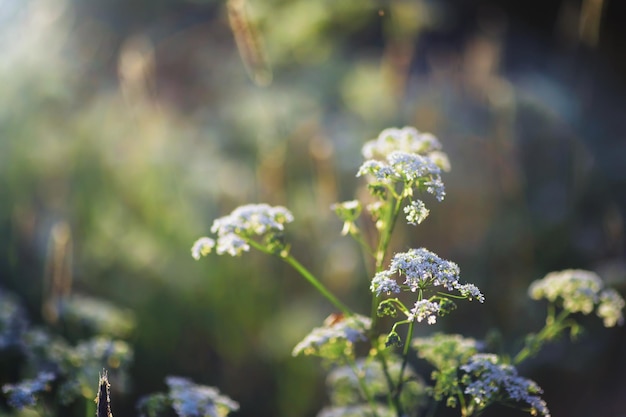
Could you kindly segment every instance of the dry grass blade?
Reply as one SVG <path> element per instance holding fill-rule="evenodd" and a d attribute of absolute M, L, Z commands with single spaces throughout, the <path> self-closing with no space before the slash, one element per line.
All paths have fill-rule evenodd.
<path fill-rule="evenodd" d="M 99 383 L 98 394 L 96 398 L 97 409 L 96 413 L 96 417 L 113 417 L 110 406 L 110 385 L 108 379 L 108 374 L 106 370 L 103 370 L 103 372 L 100 376 Z"/>
<path fill-rule="evenodd" d="M 259 86 L 266 86 L 270 84 L 272 80 L 272 71 L 269 65 L 261 37 L 256 27 L 247 14 L 246 5 L 246 0 L 228 0 L 226 4 L 229 22 L 232 31 L 241 57 L 251 79 Z"/>

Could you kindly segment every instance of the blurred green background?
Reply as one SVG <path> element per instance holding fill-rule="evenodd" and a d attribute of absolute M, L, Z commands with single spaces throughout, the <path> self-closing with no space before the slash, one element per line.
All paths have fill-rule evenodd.
<path fill-rule="evenodd" d="M 387 127 L 411 125 L 437 135 L 451 159 L 452 171 L 444 176 L 448 195 L 443 203 L 431 206 L 431 217 L 421 226 L 398 232 L 396 249 L 422 245 L 459 264 L 465 281 L 477 284 L 488 298 L 485 304 L 463 306 L 437 328 L 483 339 L 495 327 L 512 344 L 541 325 L 542 307 L 527 300 L 527 284 L 550 271 L 568 268 L 593 269 L 623 294 L 626 290 L 625 226 L 626 206 L 626 60 L 623 50 L 625 6 L 618 0 L 509 1 L 365 1 L 255 0 L 226 2 L 209 0 L 0 0 L 0 286 L 22 296 L 34 323 L 51 322 L 43 307 L 52 267 L 64 264 L 63 275 L 73 293 L 102 298 L 133 312 L 137 327 L 129 340 L 136 351 L 126 391 L 112 392 L 115 417 L 134 416 L 138 397 L 165 389 L 164 376 L 178 374 L 215 387 L 242 404 L 238 416 L 312 416 L 325 404 L 324 371 L 316 359 L 290 357 L 293 346 L 333 310 L 297 274 L 278 261 L 251 252 L 242 258 L 214 257 L 194 262 L 189 249 L 196 238 L 207 233 L 213 219 L 244 203 L 264 202 L 288 206 L 297 218 L 288 231 L 294 254 L 350 306 L 365 312 L 369 309 L 368 281 L 357 246 L 338 234 L 342 226 L 329 210 L 331 203 L 354 198 L 361 145 Z M 577 344 L 556 343 L 521 371 L 538 382 L 554 416 L 616 415 L 626 409 L 626 334 L 623 328 L 605 330 L 598 321 L 588 320 L 588 332 Z M 488 415 L 524 415 L 507 409 L 497 409 Z"/>

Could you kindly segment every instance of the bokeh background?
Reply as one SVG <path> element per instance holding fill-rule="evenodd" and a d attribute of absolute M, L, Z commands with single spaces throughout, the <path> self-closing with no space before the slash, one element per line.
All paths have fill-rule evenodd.
<path fill-rule="evenodd" d="M 242 404 L 237 416 L 314 416 L 325 402 L 324 371 L 316 359 L 290 357 L 293 346 L 333 310 L 294 272 L 278 261 L 251 252 L 242 258 L 214 257 L 194 262 L 189 249 L 196 238 L 207 233 L 213 219 L 244 203 L 263 202 L 288 206 L 297 218 L 288 232 L 294 253 L 352 308 L 369 311 L 368 279 L 357 245 L 338 234 L 342 226 L 329 210 L 330 204 L 355 197 L 361 145 L 387 127 L 411 125 L 437 135 L 449 155 L 453 170 L 444 177 L 448 195 L 443 203 L 431 206 L 431 217 L 421 226 L 398 232 L 396 250 L 421 245 L 460 265 L 464 280 L 477 284 L 487 296 L 486 304 L 463 306 L 435 329 L 481 338 L 498 337 L 512 350 L 527 332 L 540 328 L 544 305 L 528 301 L 526 287 L 553 269 L 592 268 L 622 293 L 626 293 L 625 223 L 626 209 L 626 62 L 625 3 L 620 0 L 467 1 L 459 0 L 316 1 L 304 0 L 108 0 L 0 0 L 0 287 L 20 296 L 33 323 L 64 331 L 45 310 L 51 279 L 64 281 L 63 293 L 93 297 L 112 303 L 133 315 L 136 327 L 127 337 L 136 354 L 123 390 L 113 386 L 113 410 L 116 417 L 134 416 L 137 398 L 163 389 L 166 375 L 179 375 L 216 387 Z M 623 328 L 604 330 L 599 320 L 584 319 L 588 331 L 575 343 L 557 342 L 520 370 L 540 384 L 554 416 L 624 415 L 626 408 L 626 333 Z M 486 415 L 524 415 L 519 411 L 497 408 Z"/>

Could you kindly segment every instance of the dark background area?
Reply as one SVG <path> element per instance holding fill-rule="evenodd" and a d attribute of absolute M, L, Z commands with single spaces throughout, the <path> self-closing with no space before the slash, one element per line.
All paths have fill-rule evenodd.
<path fill-rule="evenodd" d="M 624 296 L 626 289 L 625 239 L 626 197 L 626 4 L 622 1 L 333 1 L 287 0 L 247 1 L 250 19 L 257 28 L 265 61 L 239 53 L 223 1 L 108 1 L 14 0 L 0 6 L 0 77 L 0 286 L 20 295 L 33 322 L 63 332 L 62 326 L 45 321 L 42 310 L 54 225 L 67 224 L 71 231 L 72 293 L 102 298 L 134 312 L 137 328 L 128 339 L 136 352 L 125 389 L 112 392 L 114 416 L 136 416 L 135 403 L 142 395 L 163 390 L 166 375 L 181 375 L 219 389 L 242 404 L 237 416 L 314 416 L 325 403 L 324 373 L 317 359 L 291 357 L 291 348 L 332 311 L 293 271 L 254 252 L 241 258 L 211 257 L 196 263 L 188 253 L 195 238 L 207 234 L 213 219 L 251 201 L 289 206 L 296 218 L 289 235 L 294 254 L 349 305 L 365 312 L 369 309 L 368 279 L 355 245 L 339 235 L 341 225 L 328 208 L 332 203 L 352 198 L 360 183 L 354 176 L 361 161 L 360 147 L 386 127 L 410 125 L 437 135 L 449 155 L 453 170 L 444 177 L 448 196 L 417 229 L 398 231 L 396 250 L 422 245 L 460 265 L 463 278 L 481 287 L 487 299 L 485 305 L 465 305 L 435 328 L 482 339 L 495 327 L 503 336 L 505 350 L 513 351 L 527 332 L 540 328 L 544 305 L 528 300 L 525 288 L 548 272 L 568 268 L 594 269 Z M 540 384 L 553 416 L 622 415 L 626 407 L 626 333 L 623 328 L 604 329 L 597 319 L 584 317 L 587 331 L 577 342 L 556 342 L 519 370 Z M 484 415 L 525 415 L 520 411 L 494 407 Z M 604 5 L 594 33 L 593 24 L 592 4 Z M 426 377 L 431 370 L 416 360 L 415 365 Z M 1 384 L 15 376 L 3 369 Z M 443 408 L 438 415 L 457 415 Z"/>

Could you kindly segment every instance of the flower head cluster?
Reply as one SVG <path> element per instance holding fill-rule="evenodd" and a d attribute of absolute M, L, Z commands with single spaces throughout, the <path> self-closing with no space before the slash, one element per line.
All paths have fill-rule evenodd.
<path fill-rule="evenodd" d="M 564 309 L 572 313 L 581 312 L 589 315 L 596 307 L 596 314 L 603 319 L 605 327 L 612 327 L 623 322 L 622 310 L 626 304 L 623 299 L 614 289 L 604 289 L 604 283 L 598 275 L 590 271 L 570 269 L 547 274 L 543 279 L 533 282 L 529 288 L 530 297 L 537 300 L 544 298 L 551 302 L 561 302 Z"/>
<path fill-rule="evenodd" d="M 340 356 L 351 350 L 354 343 L 367 340 L 367 333 L 371 326 L 371 319 L 361 315 L 354 315 L 346 317 L 332 315 L 327 319 L 322 327 L 315 328 L 299 343 L 295 347 L 292 354 L 296 356 L 300 354 L 311 355 L 316 355 L 329 358 Z"/>
<path fill-rule="evenodd" d="M 389 417 L 393 417 L 397 415 L 393 409 L 387 406 L 380 404 L 376 404 L 374 410 L 370 404 L 358 404 L 356 405 L 324 407 L 317 415 L 317 417 L 357 417 L 368 416 Z"/>
<path fill-rule="evenodd" d="M 493 402 L 508 398 L 520 402 L 528 403 L 532 415 L 538 414 L 549 417 L 550 413 L 546 404 L 537 394 L 542 394 L 542 390 L 534 381 L 518 376 L 516 369 L 511 365 L 500 363 L 497 355 L 491 354 L 474 354 L 466 364 L 459 367 L 469 376 L 464 393 L 472 397 L 477 406 L 483 408 Z"/>
<path fill-rule="evenodd" d="M 383 185 L 390 186 L 397 183 L 404 183 L 406 196 L 411 196 L 414 188 L 422 189 L 431 194 L 435 195 L 438 201 L 442 201 L 445 196 L 445 189 L 440 175 L 441 169 L 433 161 L 426 157 L 416 154 L 398 151 L 395 151 L 386 156 L 386 161 L 372 160 L 366 160 L 359 169 L 357 177 L 368 175 L 372 176 L 374 180 L 370 184 L 373 186 Z"/>
<path fill-rule="evenodd" d="M 412 346 L 418 353 L 419 357 L 426 360 L 438 370 L 450 367 L 458 367 L 460 363 L 465 363 L 472 355 L 476 354 L 481 346 L 481 343 L 472 338 L 466 338 L 457 334 L 448 334 L 438 333 L 430 337 L 416 338 L 412 341 Z"/>
<path fill-rule="evenodd" d="M 237 208 L 229 215 L 216 219 L 211 228 L 211 232 L 217 234 L 217 241 L 207 237 L 202 237 L 195 242 L 191 250 L 192 256 L 196 259 L 208 254 L 214 247 L 219 255 L 227 253 L 234 257 L 250 250 L 249 241 L 255 237 L 265 236 L 272 240 L 284 231 L 284 225 L 293 221 L 293 216 L 289 210 L 280 206 L 270 206 L 266 204 L 249 204 Z"/>
<path fill-rule="evenodd" d="M 480 302 L 484 302 L 484 296 L 474 284 L 460 284 L 459 279 L 460 271 L 458 265 L 453 262 L 445 260 L 424 248 L 420 248 L 397 254 L 393 257 L 389 269 L 377 273 L 373 279 L 370 288 L 378 297 L 382 294 L 399 293 L 403 288 L 414 292 L 432 287 L 442 286 L 449 291 L 454 290 L 460 291 L 462 295 L 470 299 L 477 298 Z M 403 286 L 399 285 L 395 278 L 397 274 L 404 276 Z"/>
<path fill-rule="evenodd" d="M 362 148 L 362 153 L 365 159 L 381 159 L 395 151 L 399 151 L 424 155 L 431 155 L 435 153 L 440 154 L 441 144 L 435 136 L 429 133 L 420 133 L 413 127 L 405 127 L 400 129 L 396 128 L 392 128 L 384 129 L 376 139 L 366 142 Z"/>
<path fill-rule="evenodd" d="M 8 395 L 8 404 L 18 409 L 35 405 L 37 401 L 37 395 L 49 389 L 49 383 L 57 377 L 52 372 L 41 372 L 33 379 L 24 380 L 17 384 L 7 384 L 2 387 L 3 392 Z"/>
<path fill-rule="evenodd" d="M 404 211 L 406 215 L 407 222 L 412 225 L 421 224 L 426 218 L 429 214 L 429 212 L 422 200 L 413 200 L 409 205 L 405 206 Z"/>
<path fill-rule="evenodd" d="M 173 407 L 179 417 L 199 417 L 203 416 L 214 417 L 224 417 L 231 411 L 235 411 L 239 409 L 239 404 L 226 396 L 222 395 L 216 388 L 202 385 L 198 385 L 185 378 L 172 376 L 166 378 L 166 383 L 169 388 L 169 396 L 172 402 Z"/>
<path fill-rule="evenodd" d="M 435 302 L 427 300 L 418 300 L 410 311 L 408 318 L 408 320 L 413 321 L 422 322 L 425 318 L 428 324 L 435 324 L 437 316 L 440 310 L 440 304 L 435 301 Z"/>

